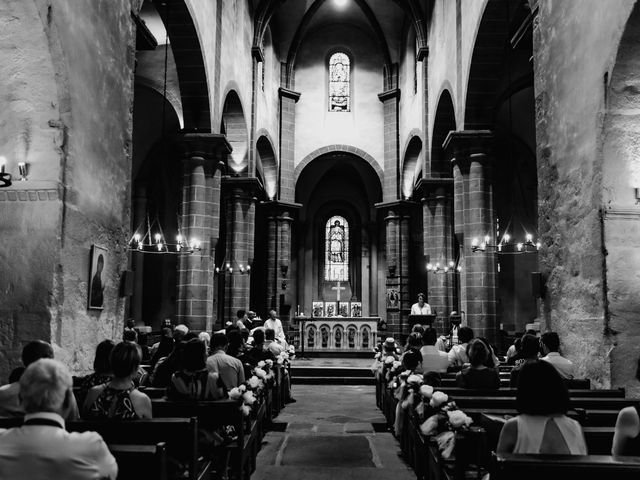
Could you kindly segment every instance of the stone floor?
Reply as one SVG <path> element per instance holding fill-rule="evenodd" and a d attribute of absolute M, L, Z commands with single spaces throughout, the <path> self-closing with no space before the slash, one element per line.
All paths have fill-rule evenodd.
<path fill-rule="evenodd" d="M 369 368 L 373 363 L 373 351 L 371 354 L 371 358 L 310 358 L 306 359 L 296 358 L 294 362 L 294 367 L 325 367 L 348 368 Z"/>
<path fill-rule="evenodd" d="M 380 479 L 415 480 L 414 472 L 398 457 L 399 446 L 393 435 L 384 429 L 384 418 L 375 405 L 375 391 L 374 386 L 300 385 L 294 387 L 293 393 L 298 402 L 287 406 L 275 421 L 275 428 L 264 437 L 262 449 L 257 458 L 257 468 L 251 480 L 297 480 L 301 478 L 315 480 L 376 480 Z"/>

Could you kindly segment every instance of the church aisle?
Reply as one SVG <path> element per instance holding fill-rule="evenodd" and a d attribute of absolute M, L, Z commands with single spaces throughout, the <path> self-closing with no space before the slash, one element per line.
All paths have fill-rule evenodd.
<path fill-rule="evenodd" d="M 288 405 L 275 421 L 275 428 L 264 437 L 262 449 L 257 458 L 257 466 L 251 480 L 283 479 L 342 480 L 373 480 L 380 479 L 409 480 L 415 478 L 413 471 L 397 456 L 399 445 L 391 433 L 383 430 L 385 419 L 375 404 L 375 390 L 373 386 L 298 385 L 293 388 L 297 403 Z"/>

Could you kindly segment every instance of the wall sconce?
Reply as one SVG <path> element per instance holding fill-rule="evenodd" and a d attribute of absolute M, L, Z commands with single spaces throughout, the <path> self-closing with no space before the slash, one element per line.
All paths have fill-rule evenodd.
<path fill-rule="evenodd" d="M 20 181 L 27 181 L 28 179 L 27 177 L 29 168 L 29 164 L 28 164 L 24 162 L 19 162 L 18 165 L 19 171 L 20 177 L 21 175 Z"/>
<path fill-rule="evenodd" d="M 11 176 L 10 174 L 5 172 L 6 168 L 7 159 L 3 156 L 0 156 L 0 188 L 4 187 L 8 187 L 12 185 Z"/>
<path fill-rule="evenodd" d="M 634 189 L 636 202 L 635 203 L 636 205 L 640 205 L 640 188 L 637 187 Z"/>
<path fill-rule="evenodd" d="M 281 264 L 280 267 L 281 275 L 286 278 L 287 277 L 288 269 L 289 266 L 285 264 Z"/>

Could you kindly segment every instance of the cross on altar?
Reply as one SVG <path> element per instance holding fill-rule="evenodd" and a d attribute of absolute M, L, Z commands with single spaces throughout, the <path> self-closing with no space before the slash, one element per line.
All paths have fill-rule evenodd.
<path fill-rule="evenodd" d="M 346 287 L 342 287 L 340 281 L 338 281 L 336 286 L 335 287 L 331 287 L 332 290 L 336 290 L 337 292 L 337 301 L 339 302 L 341 300 L 340 295 L 341 290 L 346 290 Z"/>

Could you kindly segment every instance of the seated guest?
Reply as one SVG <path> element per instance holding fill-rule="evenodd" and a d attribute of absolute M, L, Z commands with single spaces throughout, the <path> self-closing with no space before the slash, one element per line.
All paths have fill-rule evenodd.
<path fill-rule="evenodd" d="M 151 360 L 150 359 L 150 363 L 153 367 L 157 361 L 161 358 L 167 355 L 170 351 L 159 355 L 158 351 L 164 339 L 169 338 L 171 339 L 171 350 L 173 347 L 174 342 L 173 339 L 173 333 L 172 328 L 166 327 L 162 329 L 161 334 L 160 341 L 155 343 L 150 347 L 149 352 Z"/>
<path fill-rule="evenodd" d="M 221 333 L 215 333 L 212 338 L 211 349 L 212 353 L 206 361 L 206 367 L 209 371 L 217 374 L 227 391 L 238 386 L 245 381 L 245 375 L 243 363 L 239 359 L 227 354 L 226 349 L 228 342 L 226 335 Z"/>
<path fill-rule="evenodd" d="M 562 378 L 571 379 L 574 377 L 574 366 L 571 361 L 561 356 L 559 352 L 560 342 L 558 334 L 555 332 L 545 332 L 540 339 L 540 345 L 545 356 L 540 359 L 549 362 L 555 367 Z"/>
<path fill-rule="evenodd" d="M 169 335 L 163 334 L 154 353 L 151 358 L 150 364 L 152 371 L 154 367 L 155 367 L 159 360 L 166 358 L 174 349 L 175 341 L 170 331 L 169 330 Z"/>
<path fill-rule="evenodd" d="M 469 361 L 466 351 L 468 343 L 474 338 L 473 330 L 469 327 L 465 326 L 459 329 L 458 336 L 459 345 L 454 345 L 448 353 L 449 365 L 453 367 L 461 367 Z"/>
<path fill-rule="evenodd" d="M 613 440 L 612 449 L 612 455 L 636 456 L 640 456 L 640 424 L 639 407 L 636 405 L 623 408 L 619 413 L 617 418 Z M 640 360 L 639 358 L 636 371 L 636 379 L 640 380 Z"/>
<path fill-rule="evenodd" d="M 244 357 L 244 362 L 250 364 L 253 368 L 260 362 L 268 359 L 275 360 L 275 356 L 270 352 L 264 350 L 265 332 L 263 328 L 259 328 L 253 331 L 253 347 L 247 351 Z"/>
<path fill-rule="evenodd" d="M 395 395 L 398 401 L 396 408 L 394 427 L 394 432 L 399 439 L 402 434 L 402 427 L 404 422 L 405 408 L 402 403 L 407 399 L 409 392 L 406 383 L 403 382 L 396 390 Z M 403 356 L 402 361 L 402 367 L 404 371 L 410 371 L 411 374 L 422 375 L 422 356 L 417 350 L 407 350 Z"/>
<path fill-rule="evenodd" d="M 226 335 L 228 343 L 226 351 L 227 354 L 236 358 L 241 357 L 245 352 L 245 343 L 240 330 L 236 328 L 237 329 L 227 330 Z"/>
<path fill-rule="evenodd" d="M 423 346 L 420 350 L 422 357 L 422 364 L 424 373 L 433 372 L 437 372 L 446 373 L 449 363 L 448 354 L 437 349 L 435 345 L 437 338 L 437 333 L 435 329 L 429 326 L 424 332 L 422 339 Z"/>
<path fill-rule="evenodd" d="M 501 431 L 496 453 L 544 454 L 587 455 L 587 449 L 582 429 L 578 422 L 565 416 L 569 406 L 569 393 L 565 384 L 555 368 L 547 362 L 533 361 L 524 364 L 521 369 L 516 396 L 516 405 L 519 415 L 507 421 Z"/>
<path fill-rule="evenodd" d="M 180 341 L 184 340 L 184 337 L 189 333 L 189 329 L 186 325 L 182 324 L 178 324 L 173 330 L 173 337 L 176 343 L 180 342 Z"/>
<path fill-rule="evenodd" d="M 141 359 L 142 357 L 142 350 L 138 343 L 138 335 L 136 331 L 132 329 L 125 329 L 123 333 L 123 341 L 128 342 L 134 343 L 139 349 L 141 353 Z M 132 379 L 136 387 L 142 385 L 146 383 L 147 372 L 140 366 L 136 375 Z"/>
<path fill-rule="evenodd" d="M 46 479 L 94 479 L 101 478 L 115 479 L 118 472 L 117 464 L 100 435 L 94 432 L 70 433 L 65 430 L 65 420 L 73 406 L 72 379 L 68 369 L 59 362 L 46 357 L 32 363 L 27 367 L 20 381 L 21 404 L 25 414 L 23 426 L 7 430 L 0 430 L 0 479 L 27 479 L 31 480 Z"/>
<path fill-rule="evenodd" d="M 205 343 L 197 339 L 190 339 L 184 346 L 182 350 L 181 370 L 172 374 L 171 383 L 167 390 L 167 397 L 171 399 L 216 400 L 226 396 L 218 381 L 219 376 L 217 372 L 212 372 L 208 371 L 206 361 L 207 361 L 206 348 Z"/>
<path fill-rule="evenodd" d="M 422 346 L 422 334 L 414 332 L 407 337 L 406 348 L 405 352 L 411 350 L 419 352 Z"/>
<path fill-rule="evenodd" d="M 95 419 L 108 418 L 125 420 L 152 418 L 151 401 L 147 395 L 137 390 L 132 379 L 137 375 L 141 360 L 141 353 L 139 348 L 135 343 L 125 341 L 116 345 L 111 352 L 110 361 L 114 377 L 109 383 L 94 387 L 88 392 L 84 405 L 84 411 L 87 417 Z"/>
<path fill-rule="evenodd" d="M 285 346 L 276 341 L 276 331 L 268 327 L 265 331 L 265 337 L 264 348 L 276 357 L 285 350 Z"/>
<path fill-rule="evenodd" d="M 457 373 L 456 378 L 456 386 L 468 389 L 496 389 L 500 388 L 500 380 L 498 372 L 493 368 L 489 368 L 485 365 L 489 357 L 489 350 L 483 341 L 479 339 L 474 339 L 469 343 L 468 354 L 470 366 Z"/>
<path fill-rule="evenodd" d="M 236 322 L 236 326 L 241 329 L 246 328 L 250 329 L 252 325 L 249 325 L 248 317 L 246 313 L 246 310 L 242 309 L 239 309 L 236 314 L 237 318 Z"/>
<path fill-rule="evenodd" d="M 507 351 L 506 357 L 506 361 L 508 365 L 515 365 L 515 362 L 520 358 L 521 344 L 521 337 L 517 337 Z"/>
<path fill-rule="evenodd" d="M 538 361 L 538 356 L 540 345 L 538 338 L 530 334 L 526 334 L 522 337 L 521 344 L 520 359 L 516 361 L 516 365 L 510 373 L 510 388 L 517 388 L 518 376 L 522 367 L 527 363 Z"/>
<path fill-rule="evenodd" d="M 94 369 L 94 373 L 82 378 L 79 385 L 81 389 L 85 394 L 90 389 L 97 385 L 108 383 L 113 377 L 113 375 L 110 363 L 110 355 L 115 345 L 113 341 L 109 340 L 104 340 L 97 345 L 93 365 Z"/>
<path fill-rule="evenodd" d="M 423 325 L 419 324 L 414 324 L 411 330 L 411 333 L 418 333 L 421 335 L 423 335 L 425 328 Z"/>
<path fill-rule="evenodd" d="M 209 353 L 209 349 L 211 337 L 209 333 L 203 331 L 198 334 L 198 339 L 205 344 L 207 354 Z"/>
<path fill-rule="evenodd" d="M 0 387 L 0 417 L 21 417 L 25 414 L 20 401 L 20 382 L 17 380 L 4 386 Z M 54 355 L 53 349 L 49 343 L 40 340 L 36 340 L 28 343 L 22 350 L 21 359 L 25 368 L 36 361 L 45 358 L 52 359 Z M 79 418 L 78 409 L 75 397 L 72 396 L 70 408 L 65 420 L 75 420 Z"/>
<path fill-rule="evenodd" d="M 180 352 L 184 345 L 184 342 L 176 342 L 173 349 L 169 355 L 159 360 L 158 361 L 149 377 L 147 384 L 155 388 L 168 388 L 172 374 L 180 369 Z"/>
<path fill-rule="evenodd" d="M 495 355 L 495 351 L 493 347 L 486 338 L 482 337 L 478 337 L 478 340 L 482 341 L 487 349 L 489 353 L 487 361 L 483 364 L 489 368 L 498 368 L 500 363 L 499 358 Z"/>

